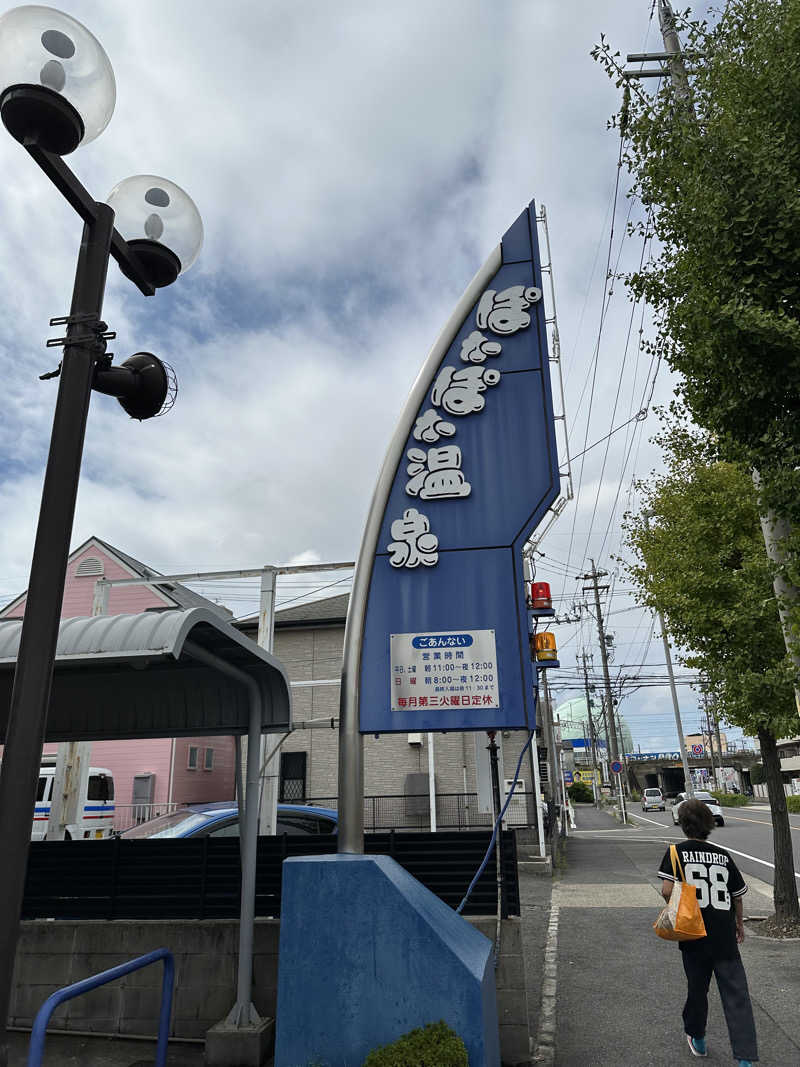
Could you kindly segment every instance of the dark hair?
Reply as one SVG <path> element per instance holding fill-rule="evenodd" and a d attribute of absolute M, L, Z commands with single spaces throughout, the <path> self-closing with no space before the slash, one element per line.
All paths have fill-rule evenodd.
<path fill-rule="evenodd" d="M 678 816 L 679 823 L 687 838 L 705 840 L 714 828 L 715 824 L 714 816 L 706 804 L 695 798 L 689 798 L 680 805 Z"/>

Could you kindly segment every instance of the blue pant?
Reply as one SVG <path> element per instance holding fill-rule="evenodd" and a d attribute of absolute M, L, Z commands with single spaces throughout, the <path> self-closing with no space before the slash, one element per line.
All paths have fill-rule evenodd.
<path fill-rule="evenodd" d="M 734 1058 L 756 1062 L 758 1058 L 755 1026 L 744 967 L 739 954 L 732 958 L 718 959 L 702 951 L 682 951 L 681 955 L 688 982 L 688 995 L 683 1011 L 684 1030 L 688 1035 L 700 1038 L 705 1036 L 708 1010 L 708 991 L 712 973 L 716 978 L 729 1034 Z"/>

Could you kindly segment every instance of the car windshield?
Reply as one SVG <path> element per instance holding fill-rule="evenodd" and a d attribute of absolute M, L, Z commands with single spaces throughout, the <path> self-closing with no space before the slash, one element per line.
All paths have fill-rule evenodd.
<path fill-rule="evenodd" d="M 710 793 L 701 791 L 699 792 L 695 792 L 695 798 L 704 801 L 714 802 L 715 798 L 712 797 Z"/>
<path fill-rule="evenodd" d="M 645 790 L 645 796 L 661 796 L 661 792 L 660 789 L 654 788 L 650 788 Z"/>
<path fill-rule="evenodd" d="M 168 838 L 182 836 L 207 822 L 209 817 L 205 814 L 192 812 L 187 810 L 181 810 L 158 817 L 124 831 L 121 836 L 128 838 Z"/>

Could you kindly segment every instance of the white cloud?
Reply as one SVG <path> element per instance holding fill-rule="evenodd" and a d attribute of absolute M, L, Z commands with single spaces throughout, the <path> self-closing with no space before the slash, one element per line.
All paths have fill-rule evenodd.
<path fill-rule="evenodd" d="M 135 5 L 68 0 L 61 6 L 91 27 L 109 53 L 117 76 L 117 111 L 104 135 L 68 160 L 99 199 L 132 172 L 162 174 L 186 188 L 204 215 L 205 245 L 197 266 L 171 288 L 146 301 L 111 267 L 104 315 L 119 337 L 111 346 L 119 360 L 134 350 L 149 349 L 173 362 L 182 385 L 176 407 L 166 418 L 141 425 L 128 421 L 110 398 L 93 398 L 73 543 L 95 533 L 164 571 L 354 558 L 374 480 L 399 411 L 425 355 L 476 268 L 531 197 L 548 208 L 568 395 L 573 453 L 608 433 L 630 311 L 620 287 L 606 322 L 589 427 L 586 380 L 595 346 L 618 145 L 605 120 L 618 104 L 617 91 L 587 54 L 603 31 L 624 51 L 644 47 L 648 7 L 615 0 L 600 9 L 590 0 L 490 3 L 481 0 L 410 0 L 402 5 L 353 0 L 271 3 L 140 0 Z M 67 312 L 81 224 L 17 144 L 0 136 L 3 194 L 0 200 L 0 354 L 5 400 L 0 428 L 0 595 L 15 593 L 25 585 L 57 383 L 37 380 L 58 358 L 44 349 L 49 317 Z M 647 426 L 628 450 L 625 433 L 587 455 L 580 496 L 548 535 L 554 585 L 571 595 L 575 577 L 593 552 L 606 563 L 619 544 L 618 517 L 630 498 L 630 480 L 657 462 Z M 639 406 L 648 366 L 631 348 L 615 425 Z M 656 397 L 668 397 L 672 386 L 662 372 Z M 631 242 L 622 266 L 639 255 Z"/>

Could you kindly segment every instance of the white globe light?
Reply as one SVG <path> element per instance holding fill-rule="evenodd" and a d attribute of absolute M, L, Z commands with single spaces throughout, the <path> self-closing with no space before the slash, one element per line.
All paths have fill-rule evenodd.
<path fill-rule="evenodd" d="M 152 175 L 137 175 L 121 181 L 110 194 L 106 201 L 115 211 L 115 225 L 142 263 L 155 286 L 160 287 L 169 284 L 195 262 L 203 243 L 203 226 L 197 207 L 185 191 L 171 181 Z"/>
<path fill-rule="evenodd" d="M 99 42 L 82 24 L 67 14 L 45 6 L 31 5 L 12 9 L 0 16 L 0 113 L 7 128 L 19 141 L 33 137 L 41 147 L 63 156 L 80 144 L 92 141 L 105 129 L 113 113 L 116 96 L 115 80 L 109 59 Z"/>

